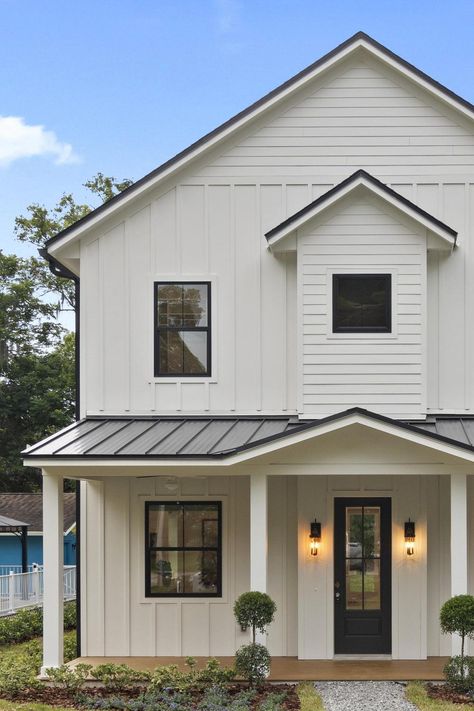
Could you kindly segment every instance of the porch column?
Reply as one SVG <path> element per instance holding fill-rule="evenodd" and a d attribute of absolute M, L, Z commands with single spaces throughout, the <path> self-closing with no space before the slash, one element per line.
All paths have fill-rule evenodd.
<path fill-rule="evenodd" d="M 44 591 L 43 614 L 43 665 L 40 671 L 43 675 L 47 667 L 59 667 L 63 662 L 63 556 L 64 545 L 63 534 L 63 476 L 43 472 L 43 573 Z"/>
<path fill-rule="evenodd" d="M 250 587 L 251 591 L 267 592 L 267 474 L 259 473 L 251 474 L 250 481 Z M 266 636 L 258 633 L 256 641 L 261 644 L 266 644 Z"/>
<path fill-rule="evenodd" d="M 450 479 L 450 491 L 451 499 L 450 510 L 451 514 L 450 533 L 451 568 L 451 596 L 467 594 L 468 590 L 468 544 L 467 521 L 467 474 L 451 474 Z M 460 638 L 456 635 L 452 635 L 452 655 L 460 654 Z"/>

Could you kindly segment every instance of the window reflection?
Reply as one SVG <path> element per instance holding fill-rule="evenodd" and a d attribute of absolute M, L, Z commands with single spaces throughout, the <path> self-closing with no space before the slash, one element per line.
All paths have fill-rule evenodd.
<path fill-rule="evenodd" d="M 381 519 L 381 507 L 349 506 L 346 509 L 345 525 L 346 551 L 346 609 L 350 610 L 365 609 L 380 609 L 381 603 L 380 591 Z"/>

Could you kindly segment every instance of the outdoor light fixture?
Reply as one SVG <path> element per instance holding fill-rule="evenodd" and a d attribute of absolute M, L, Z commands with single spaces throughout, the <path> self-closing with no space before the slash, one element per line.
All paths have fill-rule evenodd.
<path fill-rule="evenodd" d="M 316 556 L 318 555 L 321 539 L 321 523 L 315 519 L 311 524 L 310 532 L 309 536 L 310 540 L 310 550 L 311 556 Z"/>
<path fill-rule="evenodd" d="M 415 549 L 415 522 L 413 522 L 409 519 L 404 525 L 404 533 L 406 553 L 407 556 L 413 556 Z"/>

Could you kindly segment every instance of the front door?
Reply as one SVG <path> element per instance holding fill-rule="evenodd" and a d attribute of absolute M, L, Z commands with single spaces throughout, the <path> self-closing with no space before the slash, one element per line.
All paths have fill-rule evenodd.
<path fill-rule="evenodd" d="M 335 574 L 334 578 L 335 654 L 391 654 L 391 500 L 387 498 L 335 498 L 334 547 Z"/>

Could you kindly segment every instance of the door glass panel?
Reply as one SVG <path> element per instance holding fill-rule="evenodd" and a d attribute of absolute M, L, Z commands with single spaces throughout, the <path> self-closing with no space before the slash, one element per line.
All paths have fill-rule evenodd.
<path fill-rule="evenodd" d="M 362 507 L 346 507 L 346 558 L 361 558 L 363 554 L 362 547 L 363 542 L 362 531 Z"/>
<path fill-rule="evenodd" d="M 380 557 L 380 507 L 364 507 L 364 549 L 363 554 L 364 558 L 376 558 Z"/>
<path fill-rule="evenodd" d="M 348 559 L 346 562 L 346 609 L 351 610 L 363 610 L 363 563 L 362 559 Z"/>
<path fill-rule="evenodd" d="M 380 586 L 380 560 L 371 559 L 366 559 L 364 562 L 364 609 L 371 610 L 380 610 L 381 605 Z"/>
<path fill-rule="evenodd" d="M 377 506 L 347 506 L 345 518 L 346 564 L 345 597 L 347 610 L 381 610 L 380 558 L 381 554 L 381 508 Z"/>

